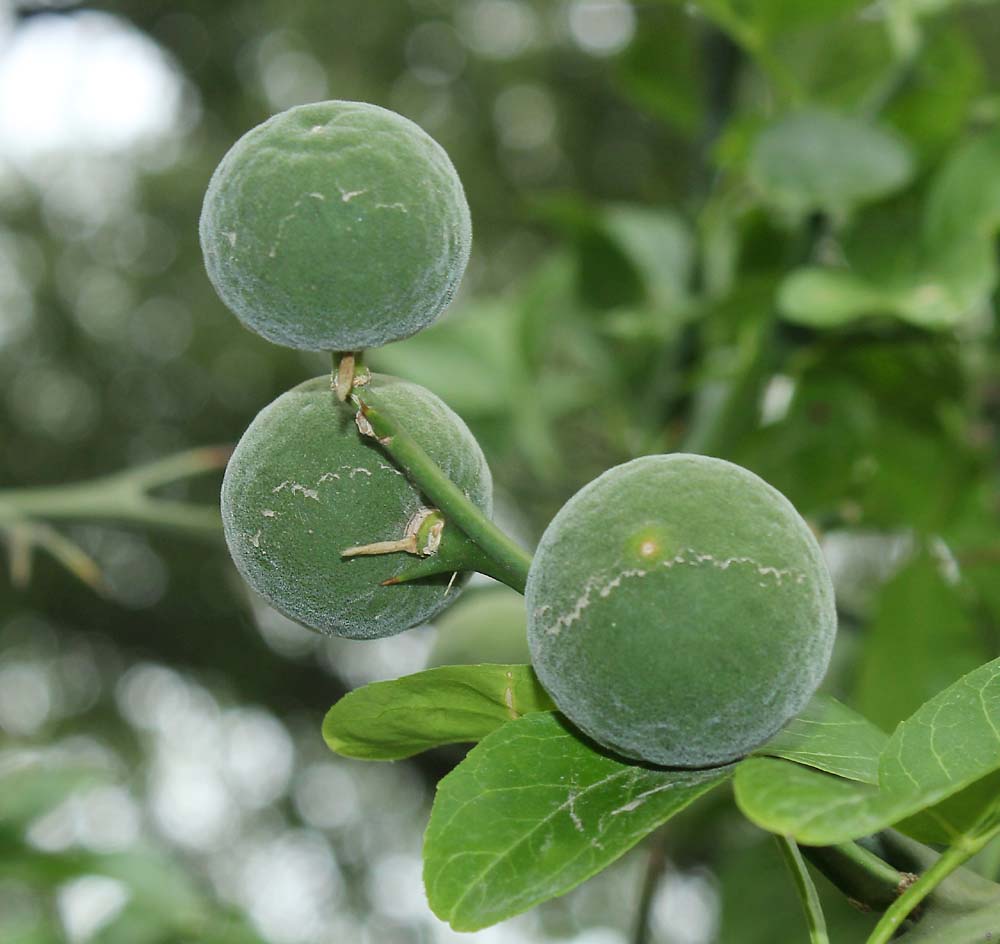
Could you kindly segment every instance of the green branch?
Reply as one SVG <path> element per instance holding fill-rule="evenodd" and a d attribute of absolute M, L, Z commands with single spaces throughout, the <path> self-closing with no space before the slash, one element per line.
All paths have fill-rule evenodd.
<path fill-rule="evenodd" d="M 837 887 L 841 892 L 858 905 L 870 910 L 883 911 L 896 901 L 902 888 L 912 879 L 912 874 L 901 872 L 872 852 L 853 842 L 849 842 L 832 846 L 814 847 L 803 847 L 802 854 Z"/>
<path fill-rule="evenodd" d="M 816 889 L 797 844 L 790 837 L 777 835 L 776 837 L 780 850 L 792 876 L 798 894 L 804 908 L 811 944 L 829 944 L 824 914 Z"/>
<path fill-rule="evenodd" d="M 11 527 L 31 520 L 62 521 L 95 520 L 126 523 L 181 532 L 218 541 L 222 534 L 220 516 L 217 508 L 151 496 L 149 492 L 168 483 L 224 467 L 230 453 L 228 447 L 210 447 L 191 450 L 111 475 L 80 483 L 29 488 L 0 490 L 0 527 Z"/>
<path fill-rule="evenodd" d="M 665 837 L 665 832 L 661 829 L 652 835 L 635 921 L 632 940 L 633 944 L 650 944 L 651 939 L 650 928 L 650 914 L 656 890 L 665 872 L 667 863 Z"/>
<path fill-rule="evenodd" d="M 172 482 L 222 468 L 226 463 L 231 451 L 228 447 L 210 447 L 186 451 L 121 472 L 89 481 L 74 484 L 0 490 L 0 535 L 7 545 L 11 583 L 21 589 L 30 583 L 34 549 L 46 551 L 76 577 L 100 593 L 105 589 L 100 567 L 81 547 L 47 523 L 61 521 L 91 521 L 114 522 L 172 531 L 215 541 L 222 537 L 221 516 L 216 507 L 154 497 L 150 492 Z"/>
<path fill-rule="evenodd" d="M 487 572 L 523 594 L 532 557 L 493 523 L 447 476 L 415 440 L 388 414 L 371 406 L 355 394 L 360 416 L 369 426 L 364 431 L 374 437 L 411 480 L 451 523 L 457 527 L 490 558 L 494 566 Z M 364 423 L 359 422 L 359 428 L 364 428 Z"/>
<path fill-rule="evenodd" d="M 914 909 L 938 887 L 943 881 L 1000 834 L 1000 805 L 995 805 L 968 834 L 962 837 L 945 851 L 913 884 L 909 886 L 885 912 L 868 940 L 868 944 L 887 944 Z"/>

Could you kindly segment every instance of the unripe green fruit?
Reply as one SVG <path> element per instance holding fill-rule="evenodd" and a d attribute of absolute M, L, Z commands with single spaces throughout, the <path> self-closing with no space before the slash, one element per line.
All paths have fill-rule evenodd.
<path fill-rule="evenodd" d="M 808 526 L 784 496 L 753 473 L 723 460 L 694 455 L 674 454 L 640 458 L 611 469 L 578 492 L 558 513 L 542 536 L 527 580 L 528 634 L 535 671 L 557 705 L 583 732 L 621 755 L 660 765 L 682 767 L 716 766 L 739 758 L 764 742 L 804 707 L 825 674 L 837 628 L 832 586 L 821 552 Z"/>
<path fill-rule="evenodd" d="M 228 465 L 222 487 L 222 512 L 226 540 L 235 564 L 245 580 L 280 612 L 318 631 L 353 638 L 374 638 L 395 634 L 427 620 L 457 598 L 458 582 L 449 589 L 449 574 L 395 586 L 380 586 L 414 563 L 415 557 L 405 553 L 345 558 L 340 553 L 347 547 L 402 538 L 409 521 L 426 506 L 419 492 L 392 463 L 374 439 L 360 435 L 355 423 L 355 408 L 337 401 L 328 377 L 318 377 L 283 394 L 258 414 L 239 442 Z M 393 414 L 445 473 L 487 515 L 493 502 L 491 476 L 481 449 L 463 421 L 439 399 L 422 387 L 376 373 L 362 390 L 366 401 Z"/>
<path fill-rule="evenodd" d="M 333 101 L 297 106 L 272 117 L 240 138 L 223 158 L 209 183 L 200 220 L 201 242 L 208 274 L 220 297 L 246 326 L 274 343 L 300 349 L 348 351 L 378 346 L 411 335 L 432 322 L 450 302 L 461 280 L 469 255 L 471 232 L 469 209 L 458 176 L 445 151 L 417 125 L 394 112 L 366 103 Z"/>

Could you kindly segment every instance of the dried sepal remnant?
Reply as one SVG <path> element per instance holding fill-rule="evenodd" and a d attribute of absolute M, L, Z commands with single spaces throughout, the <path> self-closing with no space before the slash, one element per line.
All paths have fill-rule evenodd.
<path fill-rule="evenodd" d="M 832 587 L 819 548 L 808 526 L 783 496 L 749 471 L 715 458 L 676 454 L 646 457 L 612 469 L 584 488 L 565 505 L 544 533 L 530 571 L 527 590 L 531 657 L 541 680 L 563 712 L 587 734 L 620 754 L 667 766 L 698 767 L 727 763 L 762 743 L 803 707 L 825 674 L 836 626 Z"/>
<path fill-rule="evenodd" d="M 374 439 L 381 445 L 389 445 L 392 441 L 391 437 L 379 437 L 375 431 L 362 406 L 357 412 L 355 416 L 355 423 L 361 435 L 367 437 Z"/>
<path fill-rule="evenodd" d="M 420 508 L 407 523 L 402 537 L 398 539 L 354 546 L 344 549 L 341 553 L 341 557 L 373 556 L 402 552 L 423 557 L 432 556 L 440 545 L 445 522 L 436 509 Z"/>
<path fill-rule="evenodd" d="M 393 112 L 367 103 L 330 101 L 297 106 L 274 116 L 239 139 L 221 161 L 209 184 L 199 224 L 207 273 L 222 300 L 246 326 L 276 344 L 316 351 L 358 351 L 412 335 L 435 320 L 451 300 L 463 276 L 471 243 L 471 218 L 461 182 L 445 151 L 416 124 Z M 342 400 L 350 393 L 345 379 L 338 390 Z"/>
<path fill-rule="evenodd" d="M 395 634 L 427 620 L 457 597 L 449 588 L 450 573 L 396 586 L 382 586 L 412 564 L 408 554 L 388 553 L 342 557 L 341 549 L 404 540 L 419 554 L 433 550 L 441 534 L 437 519 L 418 491 L 391 462 L 376 442 L 358 435 L 353 406 L 338 402 L 326 375 L 289 390 L 262 411 L 249 427 L 232 455 L 223 484 L 222 507 L 226 539 L 234 561 L 247 582 L 281 612 L 318 631 L 355 638 L 372 638 Z M 368 383 L 368 396 L 405 422 L 409 431 L 440 467 L 487 514 L 491 511 L 491 477 L 481 450 L 462 420 L 428 390 L 378 373 Z"/>

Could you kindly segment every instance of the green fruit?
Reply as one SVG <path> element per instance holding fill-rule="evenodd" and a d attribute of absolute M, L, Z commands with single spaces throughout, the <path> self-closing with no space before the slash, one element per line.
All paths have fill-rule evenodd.
<path fill-rule="evenodd" d="M 433 321 L 450 302 L 464 273 L 471 242 L 470 215 L 461 182 L 445 151 L 416 124 L 388 110 L 365 103 L 332 101 L 297 106 L 273 117 L 245 134 L 225 155 L 209 183 L 200 220 L 201 242 L 208 274 L 220 297 L 246 326 L 274 343 L 300 349 L 342 351 L 378 346 L 413 334 Z"/>
<path fill-rule="evenodd" d="M 529 640 L 535 672 L 558 706 L 583 732 L 621 755 L 665 766 L 702 767 L 728 763 L 759 746 L 802 709 L 824 677 L 837 627 L 832 584 L 816 540 L 793 506 L 779 492 L 751 472 L 725 461 L 696 455 L 674 454 L 640 458 L 609 470 L 572 497 L 546 529 L 531 566 L 526 589 Z"/>
<path fill-rule="evenodd" d="M 374 638 L 395 634 L 427 620 L 455 599 L 458 586 L 449 587 L 450 574 L 396 586 L 381 586 L 417 560 L 407 553 L 345 558 L 340 553 L 351 546 L 402 538 L 408 524 L 425 506 L 422 497 L 373 439 L 361 436 L 355 424 L 355 409 L 336 400 L 328 377 L 318 377 L 289 390 L 260 412 L 239 442 L 228 465 L 222 487 L 222 512 L 226 540 L 235 564 L 248 583 L 283 614 L 321 632 L 353 638 Z M 363 389 L 366 401 L 395 415 L 444 472 L 487 515 L 492 508 L 491 475 L 480 447 L 462 420 L 425 388 L 377 373 Z"/>

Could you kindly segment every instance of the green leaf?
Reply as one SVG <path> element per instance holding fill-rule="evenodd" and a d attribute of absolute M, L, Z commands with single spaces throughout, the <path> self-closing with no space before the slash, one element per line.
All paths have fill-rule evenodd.
<path fill-rule="evenodd" d="M 755 755 L 782 758 L 825 771 L 847 779 L 873 784 L 878 784 L 879 758 L 888 741 L 888 736 L 864 717 L 828 695 L 817 695 L 812 699 L 803 712 L 767 743 L 754 751 Z"/>
<path fill-rule="evenodd" d="M 448 744 L 478 741 L 507 722 L 529 713 L 552 710 L 554 706 L 527 665 L 470 665 L 466 666 L 443 666 L 393 680 L 369 684 L 346 695 L 331 708 L 324 719 L 323 736 L 331 750 L 348 757 L 373 760 L 393 760 L 408 757 L 431 748 Z"/>
<path fill-rule="evenodd" d="M 879 789 L 875 786 L 845 779 L 784 760 L 752 756 L 738 767 L 734 783 L 737 805 L 747 818 L 762 828 L 778 834 L 791 836 L 803 844 L 830 845 L 867 835 L 892 822 L 883 823 L 873 810 L 880 797 Z"/>
<path fill-rule="evenodd" d="M 610 864 L 650 832 L 730 775 L 730 769 L 680 772 L 627 764 L 597 751 L 568 728 L 556 713 L 533 714 L 506 725 L 484 739 L 439 785 L 424 843 L 424 880 L 431 909 L 458 931 L 470 931 L 489 926 L 566 892 Z"/>
<path fill-rule="evenodd" d="M 887 195 L 905 186 L 913 174 L 913 163 L 905 143 L 894 133 L 858 118 L 826 110 L 812 109 L 789 114 L 767 127 L 759 134 L 751 149 L 748 169 L 750 178 L 770 205 L 796 219 L 816 211 L 826 212 L 838 218 L 848 214 L 854 207 Z"/>
<path fill-rule="evenodd" d="M 1000 768 L 1000 658 L 966 675 L 923 706 L 895 729 L 880 760 L 879 787 L 848 780 L 778 759 L 754 757 L 738 766 L 735 782 L 737 803 L 744 814 L 759 826 L 808 844 L 827 845 L 855 839 L 892 825 L 955 795 Z M 976 809 L 961 810 L 961 822 L 947 816 L 947 808 L 943 806 L 934 811 L 938 841 L 951 841 L 977 813 Z M 968 795 L 971 801 L 977 797 L 975 790 Z"/>

